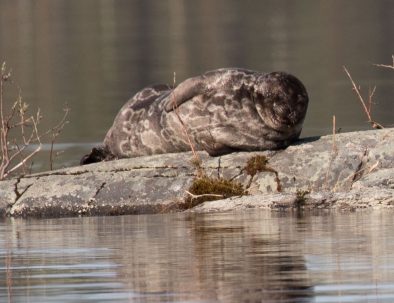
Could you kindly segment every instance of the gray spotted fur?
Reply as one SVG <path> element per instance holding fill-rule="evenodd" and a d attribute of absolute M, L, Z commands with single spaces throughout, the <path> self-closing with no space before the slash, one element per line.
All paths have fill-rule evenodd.
<path fill-rule="evenodd" d="M 308 105 L 308 95 L 302 83 L 292 75 L 283 72 L 263 73 L 239 68 L 226 68 L 208 72 L 200 76 L 190 78 L 181 83 L 174 89 L 167 85 L 158 85 L 145 88 L 132 97 L 120 110 L 104 140 L 104 145 L 100 150 L 102 154 L 101 160 L 165 153 L 188 151 L 190 148 L 185 131 L 186 130 L 196 150 L 206 150 L 209 154 L 214 156 L 236 151 L 252 151 L 284 148 L 299 137 Z"/>

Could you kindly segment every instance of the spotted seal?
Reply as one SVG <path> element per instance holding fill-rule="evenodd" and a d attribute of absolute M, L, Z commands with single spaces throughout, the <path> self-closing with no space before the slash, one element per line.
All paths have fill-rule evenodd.
<path fill-rule="evenodd" d="M 189 151 L 191 142 L 197 150 L 205 150 L 212 156 L 238 151 L 254 151 L 284 148 L 299 137 L 308 105 L 308 96 L 304 85 L 295 76 L 282 72 L 263 73 L 245 69 L 233 68 L 224 68 L 207 72 L 202 75 L 187 79 L 174 88 L 167 85 L 156 85 L 145 88 L 137 93 L 121 108 L 106 136 L 102 146 L 93 149 L 91 153 L 82 158 L 81 163 L 85 164 L 109 159 L 166 153 Z"/>

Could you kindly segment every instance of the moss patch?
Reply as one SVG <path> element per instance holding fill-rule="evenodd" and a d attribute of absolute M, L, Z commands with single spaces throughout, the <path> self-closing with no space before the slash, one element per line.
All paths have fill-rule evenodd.
<path fill-rule="evenodd" d="M 248 160 L 243 170 L 246 174 L 250 176 L 250 179 L 246 188 L 250 187 L 254 177 L 257 173 L 264 172 L 270 172 L 275 174 L 275 181 L 277 184 L 277 190 L 279 193 L 282 189 L 282 187 L 280 181 L 279 176 L 277 171 L 271 167 L 267 165 L 268 163 L 268 158 L 263 155 L 257 155 L 248 159 Z"/>
<path fill-rule="evenodd" d="M 251 175 L 249 176 L 254 177 L 257 173 L 265 171 L 271 171 L 271 168 L 267 167 L 268 161 L 268 160 L 265 156 L 261 155 L 257 155 L 250 158 L 248 160 L 244 169 L 247 175 Z"/>

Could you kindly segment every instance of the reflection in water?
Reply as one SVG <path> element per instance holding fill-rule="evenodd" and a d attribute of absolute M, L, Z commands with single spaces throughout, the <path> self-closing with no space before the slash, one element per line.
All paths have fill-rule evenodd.
<path fill-rule="evenodd" d="M 182 291 L 188 293 L 191 298 L 197 294 L 201 298 L 223 302 L 259 302 L 263 299 L 269 299 L 273 302 L 284 302 L 280 300 L 295 298 L 307 298 L 311 291 L 305 274 L 305 266 L 301 252 L 292 251 L 289 247 L 281 245 L 278 235 L 278 231 L 272 234 L 257 234 L 251 228 L 261 226 L 260 222 L 239 221 L 233 217 L 197 217 L 193 216 L 184 221 L 176 222 L 176 230 L 171 229 L 160 230 L 160 226 L 166 226 L 172 223 L 165 221 L 160 223 L 154 235 L 154 241 L 160 241 L 159 245 L 152 250 L 152 240 L 145 242 L 146 234 L 132 233 L 126 237 L 140 245 L 130 245 L 127 253 L 121 257 L 125 262 L 133 265 L 128 267 L 122 267 L 122 275 L 127 282 L 127 288 L 134 289 L 147 293 L 152 291 L 156 293 L 170 290 L 176 292 Z"/>
<path fill-rule="evenodd" d="M 268 228 L 261 225 L 261 221 L 249 222 L 246 217 L 241 222 L 237 222 L 231 217 L 212 220 L 202 217 L 192 221 L 196 246 L 197 264 L 199 276 L 203 278 L 204 288 L 216 294 L 216 298 L 221 302 L 266 302 L 270 300 L 274 302 L 295 302 L 290 299 L 302 302 L 311 295 L 312 291 L 307 277 L 305 263 L 301 251 L 294 250 L 288 245 L 284 245 L 280 238 L 279 230 L 271 230 L 269 234 L 261 234 L 261 228 Z M 264 220 L 269 218 L 263 217 L 258 218 Z M 269 224 L 270 219 L 263 224 Z"/>
<path fill-rule="evenodd" d="M 220 302 L 394 302 L 393 236 L 392 229 L 394 218 L 390 212 L 371 212 L 347 214 L 297 215 L 274 213 L 262 211 L 256 212 L 197 215 L 180 214 L 38 220 L 10 220 L 0 223 L 0 302 Z"/>

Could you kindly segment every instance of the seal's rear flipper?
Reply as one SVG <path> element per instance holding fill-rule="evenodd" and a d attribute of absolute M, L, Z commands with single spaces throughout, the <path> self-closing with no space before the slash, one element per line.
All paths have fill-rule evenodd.
<path fill-rule="evenodd" d="M 166 112 L 170 112 L 183 103 L 186 102 L 196 96 L 201 94 L 205 92 L 205 85 L 204 81 L 202 77 L 195 77 L 186 80 L 174 89 L 166 98 L 164 107 Z"/>
<path fill-rule="evenodd" d="M 80 161 L 80 165 L 85 165 L 98 162 L 112 160 L 115 158 L 106 147 L 102 146 L 98 146 L 100 147 L 94 147 L 90 153 L 82 157 Z"/>

